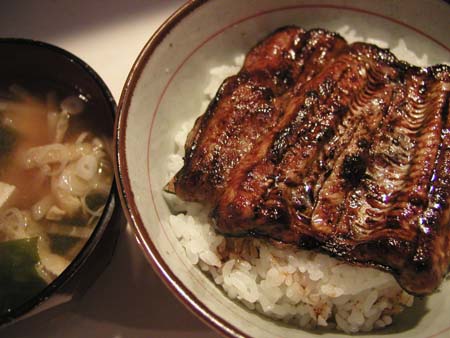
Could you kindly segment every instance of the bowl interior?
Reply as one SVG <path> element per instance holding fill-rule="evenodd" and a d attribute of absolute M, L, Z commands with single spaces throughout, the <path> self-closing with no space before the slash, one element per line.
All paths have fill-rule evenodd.
<path fill-rule="evenodd" d="M 383 47 L 396 48 L 405 44 L 414 54 L 405 51 L 399 58 L 412 63 L 422 62 L 430 64 L 450 62 L 450 39 L 445 26 L 450 10 L 443 1 L 428 1 L 425 10 L 417 10 L 425 5 L 419 1 L 413 1 L 406 6 L 388 1 L 369 2 L 335 1 L 322 2 L 296 1 L 265 1 L 232 2 L 219 1 L 198 2 L 187 6 L 169 21 L 148 44 L 139 58 L 129 78 L 123 93 L 117 132 L 119 173 L 126 207 L 143 249 L 154 266 L 179 297 L 199 315 L 224 333 L 266 337 L 278 336 L 289 337 L 299 336 L 298 329 L 268 320 L 245 309 L 225 296 L 208 277 L 190 263 L 176 237 L 168 219 L 171 213 L 162 194 L 163 187 L 168 181 L 168 156 L 175 151 L 174 136 L 183 123 L 201 114 L 201 103 L 205 98 L 203 92 L 210 76 L 209 69 L 222 64 L 232 64 L 235 57 L 248 51 L 250 47 L 278 27 L 293 24 L 306 28 L 324 28 L 342 33 L 349 42 L 365 40 L 378 43 Z M 450 305 L 444 301 L 450 293 L 450 283 L 446 282 L 438 293 L 416 304 L 414 308 L 406 311 L 392 327 L 369 336 L 382 336 L 388 332 L 398 337 L 423 337 L 449 333 L 450 320 L 446 313 L 450 312 Z M 321 337 L 334 337 L 337 333 L 321 331 Z M 301 331 L 307 337 L 317 333 Z"/>
<path fill-rule="evenodd" d="M 8 39 L 0 39 L 0 55 L 2 55 L 0 87 L 0 91 L 6 92 L 10 85 L 19 85 L 31 93 L 43 96 L 50 91 L 57 89 L 60 95 L 83 95 L 86 99 L 86 112 L 90 114 L 91 122 L 101 134 L 112 138 L 115 112 L 116 105 L 109 90 L 97 74 L 86 64 L 78 58 L 70 53 L 57 47 L 41 42 L 24 39 L 6 38 Z M 6 323 L 25 315 L 34 314 L 63 302 L 70 300 L 73 292 L 66 290 L 65 297 L 60 297 L 44 307 L 41 303 L 58 292 L 63 285 L 71 279 L 94 250 L 101 238 L 110 220 L 115 207 L 116 200 L 115 189 L 112 188 L 104 212 L 90 237 L 82 249 L 66 269 L 51 283 L 43 290 L 20 306 L 14 309 L 0 318 L 0 324 Z M 114 246 L 114 240 L 111 245 Z"/>
<path fill-rule="evenodd" d="M 114 120 L 114 111 L 115 103 L 109 91 L 103 82 L 93 70 L 85 63 L 69 53 L 57 47 L 35 41 L 20 39 L 0 39 L 0 51 L 3 61 L 0 67 L 2 77 L 0 81 L 0 90 L 5 90 L 12 84 L 20 85 L 32 93 L 43 94 L 56 88 L 64 92 L 82 94 L 87 98 L 88 108 L 92 113 L 93 122 L 101 128 L 100 132 L 112 136 Z"/>

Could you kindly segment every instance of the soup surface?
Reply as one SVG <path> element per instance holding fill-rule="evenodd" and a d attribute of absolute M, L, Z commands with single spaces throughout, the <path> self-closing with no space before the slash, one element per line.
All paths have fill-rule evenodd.
<path fill-rule="evenodd" d="M 90 104 L 88 97 L 59 88 L 41 93 L 29 92 L 18 85 L 12 85 L 0 92 L 0 314 L 5 314 L 28 300 L 52 282 L 70 263 L 78 254 L 90 236 L 102 212 L 110 192 L 113 176 L 111 157 L 111 140 L 102 129 L 102 125 Z"/>

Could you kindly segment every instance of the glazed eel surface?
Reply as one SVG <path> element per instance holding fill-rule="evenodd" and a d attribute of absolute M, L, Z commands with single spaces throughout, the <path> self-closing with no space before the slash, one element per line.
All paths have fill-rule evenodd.
<path fill-rule="evenodd" d="M 450 141 L 449 104 L 450 78 L 449 67 L 442 64 L 422 69 L 398 60 L 388 51 L 366 43 L 347 44 L 339 35 L 320 29 L 306 31 L 290 25 L 277 30 L 250 50 L 239 73 L 225 80 L 205 113 L 197 121 L 186 142 L 184 165 L 171 182 L 171 189 L 184 200 L 202 202 L 212 207 L 212 220 L 217 230 L 225 235 L 262 237 L 303 248 L 318 250 L 351 263 L 375 267 L 391 272 L 402 287 L 410 293 L 421 295 L 430 293 L 438 287 L 448 270 L 450 258 Z"/>

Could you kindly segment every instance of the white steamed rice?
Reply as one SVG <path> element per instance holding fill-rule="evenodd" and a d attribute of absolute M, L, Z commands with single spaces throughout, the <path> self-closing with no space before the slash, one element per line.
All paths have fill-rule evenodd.
<path fill-rule="evenodd" d="M 209 274 L 216 284 L 220 286 L 231 299 L 236 299 L 251 310 L 255 310 L 267 316 L 305 328 L 323 327 L 332 328 L 350 333 L 381 328 L 391 324 L 394 316 L 413 304 L 414 297 L 403 291 L 391 274 L 371 268 L 352 266 L 323 254 L 294 248 L 278 248 L 262 240 L 254 239 L 232 239 L 223 237 L 215 232 L 208 218 L 208 210 L 199 204 L 182 202 L 173 195 L 167 197 L 172 209 L 186 212 L 170 215 L 170 223 L 190 262 Z M 238 73 L 245 56 L 240 56 L 235 59 L 235 65 L 216 67 L 210 70 L 211 80 L 205 91 L 205 99 L 199 112 L 204 111 L 221 83 L 226 77 Z M 183 166 L 184 145 L 187 134 L 193 125 L 194 119 L 184 123 L 175 138 L 175 153 L 169 157 L 167 181 Z M 426 65 L 427 60 L 426 54 L 420 59 L 407 49 L 403 41 L 399 41 L 399 45 L 391 49 L 402 59 L 415 59 L 417 64 Z M 339 32 L 351 42 L 362 39 L 347 27 L 343 27 Z M 383 47 L 388 47 L 381 41 L 367 41 Z"/>

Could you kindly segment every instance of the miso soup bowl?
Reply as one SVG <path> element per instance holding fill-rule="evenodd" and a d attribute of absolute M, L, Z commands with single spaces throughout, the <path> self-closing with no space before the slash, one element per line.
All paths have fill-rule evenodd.
<path fill-rule="evenodd" d="M 134 228 L 139 244 L 151 265 L 179 300 L 207 324 L 225 336 L 282 337 L 329 337 L 346 336 L 346 334 L 323 330 L 307 331 L 274 321 L 248 310 L 226 296 L 208 276 L 190 263 L 169 222 L 170 210 L 163 196 L 163 189 L 168 180 L 168 158 L 175 148 L 174 137 L 184 122 L 202 113 L 200 106 L 209 77 L 209 69 L 224 64 L 232 64 L 237 55 L 246 53 L 253 45 L 279 27 L 293 24 L 306 28 L 324 28 L 334 31 L 346 31 L 346 36 L 383 41 L 385 47 L 393 48 L 403 41 L 421 59 L 425 53 L 430 64 L 450 61 L 450 42 L 449 27 L 450 7 L 446 2 L 438 0 L 423 1 L 419 0 L 405 1 L 294 0 L 194 1 L 188 2 L 168 19 L 149 40 L 136 60 L 123 89 L 115 131 L 119 185 L 124 209 L 129 221 Z M 423 300 L 417 300 L 416 305 L 399 316 L 391 327 L 363 335 L 369 337 L 448 337 L 450 333 L 450 282 L 445 281 L 439 292 Z"/>
<path fill-rule="evenodd" d="M 7 38 L 0 38 L 0 83 L 5 84 L 18 84 L 27 88 L 28 83 L 48 85 L 54 84 L 62 86 L 76 95 L 81 94 L 87 98 L 87 103 L 97 115 L 96 119 L 101 122 L 101 128 L 106 135 L 113 136 L 113 129 L 116 104 L 108 88 L 96 72 L 83 61 L 71 53 L 60 48 L 43 42 L 25 39 Z M 118 217 L 119 208 L 115 183 L 113 182 L 106 205 L 98 223 L 83 248 L 67 268 L 51 283 L 43 290 L 21 305 L 0 318 L 0 325 L 10 324 L 16 320 L 31 316 L 44 310 L 69 301 L 75 296 L 82 294 L 95 279 L 109 262 L 113 253 L 120 228 L 120 222 L 115 221 Z"/>

